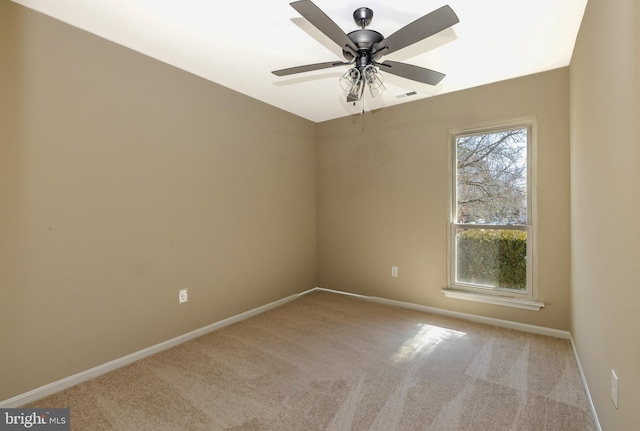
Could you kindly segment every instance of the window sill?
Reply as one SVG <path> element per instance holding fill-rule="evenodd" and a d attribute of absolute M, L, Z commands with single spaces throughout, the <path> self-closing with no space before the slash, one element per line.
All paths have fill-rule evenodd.
<path fill-rule="evenodd" d="M 546 305 L 546 304 L 527 299 L 521 299 L 510 297 L 492 295 L 444 288 L 442 292 L 446 297 L 451 298 L 485 303 L 504 306 L 517 308 L 534 311 L 538 311 Z"/>

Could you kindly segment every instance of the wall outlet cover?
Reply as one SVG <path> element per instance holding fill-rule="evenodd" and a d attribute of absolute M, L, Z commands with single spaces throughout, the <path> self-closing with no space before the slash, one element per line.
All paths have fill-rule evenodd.
<path fill-rule="evenodd" d="M 611 373 L 611 398 L 616 409 L 618 408 L 618 377 L 615 371 L 612 368 Z"/>

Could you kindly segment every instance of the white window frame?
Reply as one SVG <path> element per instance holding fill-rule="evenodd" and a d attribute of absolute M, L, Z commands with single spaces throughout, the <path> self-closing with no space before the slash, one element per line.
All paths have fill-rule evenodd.
<path fill-rule="evenodd" d="M 449 130 L 450 159 L 449 170 L 450 196 L 448 232 L 448 287 L 443 289 L 443 293 L 448 297 L 509 306 L 533 310 L 538 310 L 545 305 L 536 301 L 536 220 L 536 192 L 537 126 L 535 117 L 524 117 L 511 120 L 486 123 L 459 128 Z M 456 282 L 456 228 L 470 226 L 457 223 L 457 139 L 461 137 L 517 128 L 527 128 L 527 226 L 499 225 L 480 225 L 487 229 L 523 230 L 527 232 L 527 291 L 518 291 L 511 289 L 492 287 Z"/>

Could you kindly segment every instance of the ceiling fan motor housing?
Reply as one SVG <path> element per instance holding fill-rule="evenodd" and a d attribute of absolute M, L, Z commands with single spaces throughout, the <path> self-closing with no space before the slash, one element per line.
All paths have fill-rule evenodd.
<path fill-rule="evenodd" d="M 358 49 L 358 61 L 363 57 L 369 58 L 369 64 L 372 59 L 371 54 L 374 49 L 374 47 L 384 39 L 383 35 L 376 31 L 367 29 L 360 29 L 351 32 L 347 35 L 349 38 L 355 45 Z M 353 60 L 353 56 L 348 50 L 343 50 L 344 57 L 349 61 Z"/>

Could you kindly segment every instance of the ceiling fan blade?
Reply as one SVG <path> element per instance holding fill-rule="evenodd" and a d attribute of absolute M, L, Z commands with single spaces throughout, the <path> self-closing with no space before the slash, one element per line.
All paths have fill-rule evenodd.
<path fill-rule="evenodd" d="M 383 63 L 376 63 L 376 65 L 380 67 L 380 69 L 388 73 L 419 82 L 431 85 L 437 85 L 445 76 L 445 74 L 421 67 L 409 64 L 387 60 Z"/>
<path fill-rule="evenodd" d="M 406 47 L 424 39 L 450 27 L 459 22 L 459 20 L 457 16 L 450 6 L 446 5 L 422 17 L 400 29 L 381 41 L 373 50 L 380 55 L 386 55 Z"/>
<path fill-rule="evenodd" d="M 341 62 L 326 62 L 322 63 L 318 63 L 294 67 L 273 71 L 271 72 L 278 76 L 285 76 L 300 73 L 323 69 L 343 65 L 348 65 L 351 63 Z"/>
<path fill-rule="evenodd" d="M 315 4 L 309 0 L 300 0 L 290 3 L 290 4 L 295 10 L 314 26 L 338 45 L 344 50 L 350 51 L 355 56 L 358 50 L 354 43 L 350 40 L 343 30 L 320 9 Z"/>

